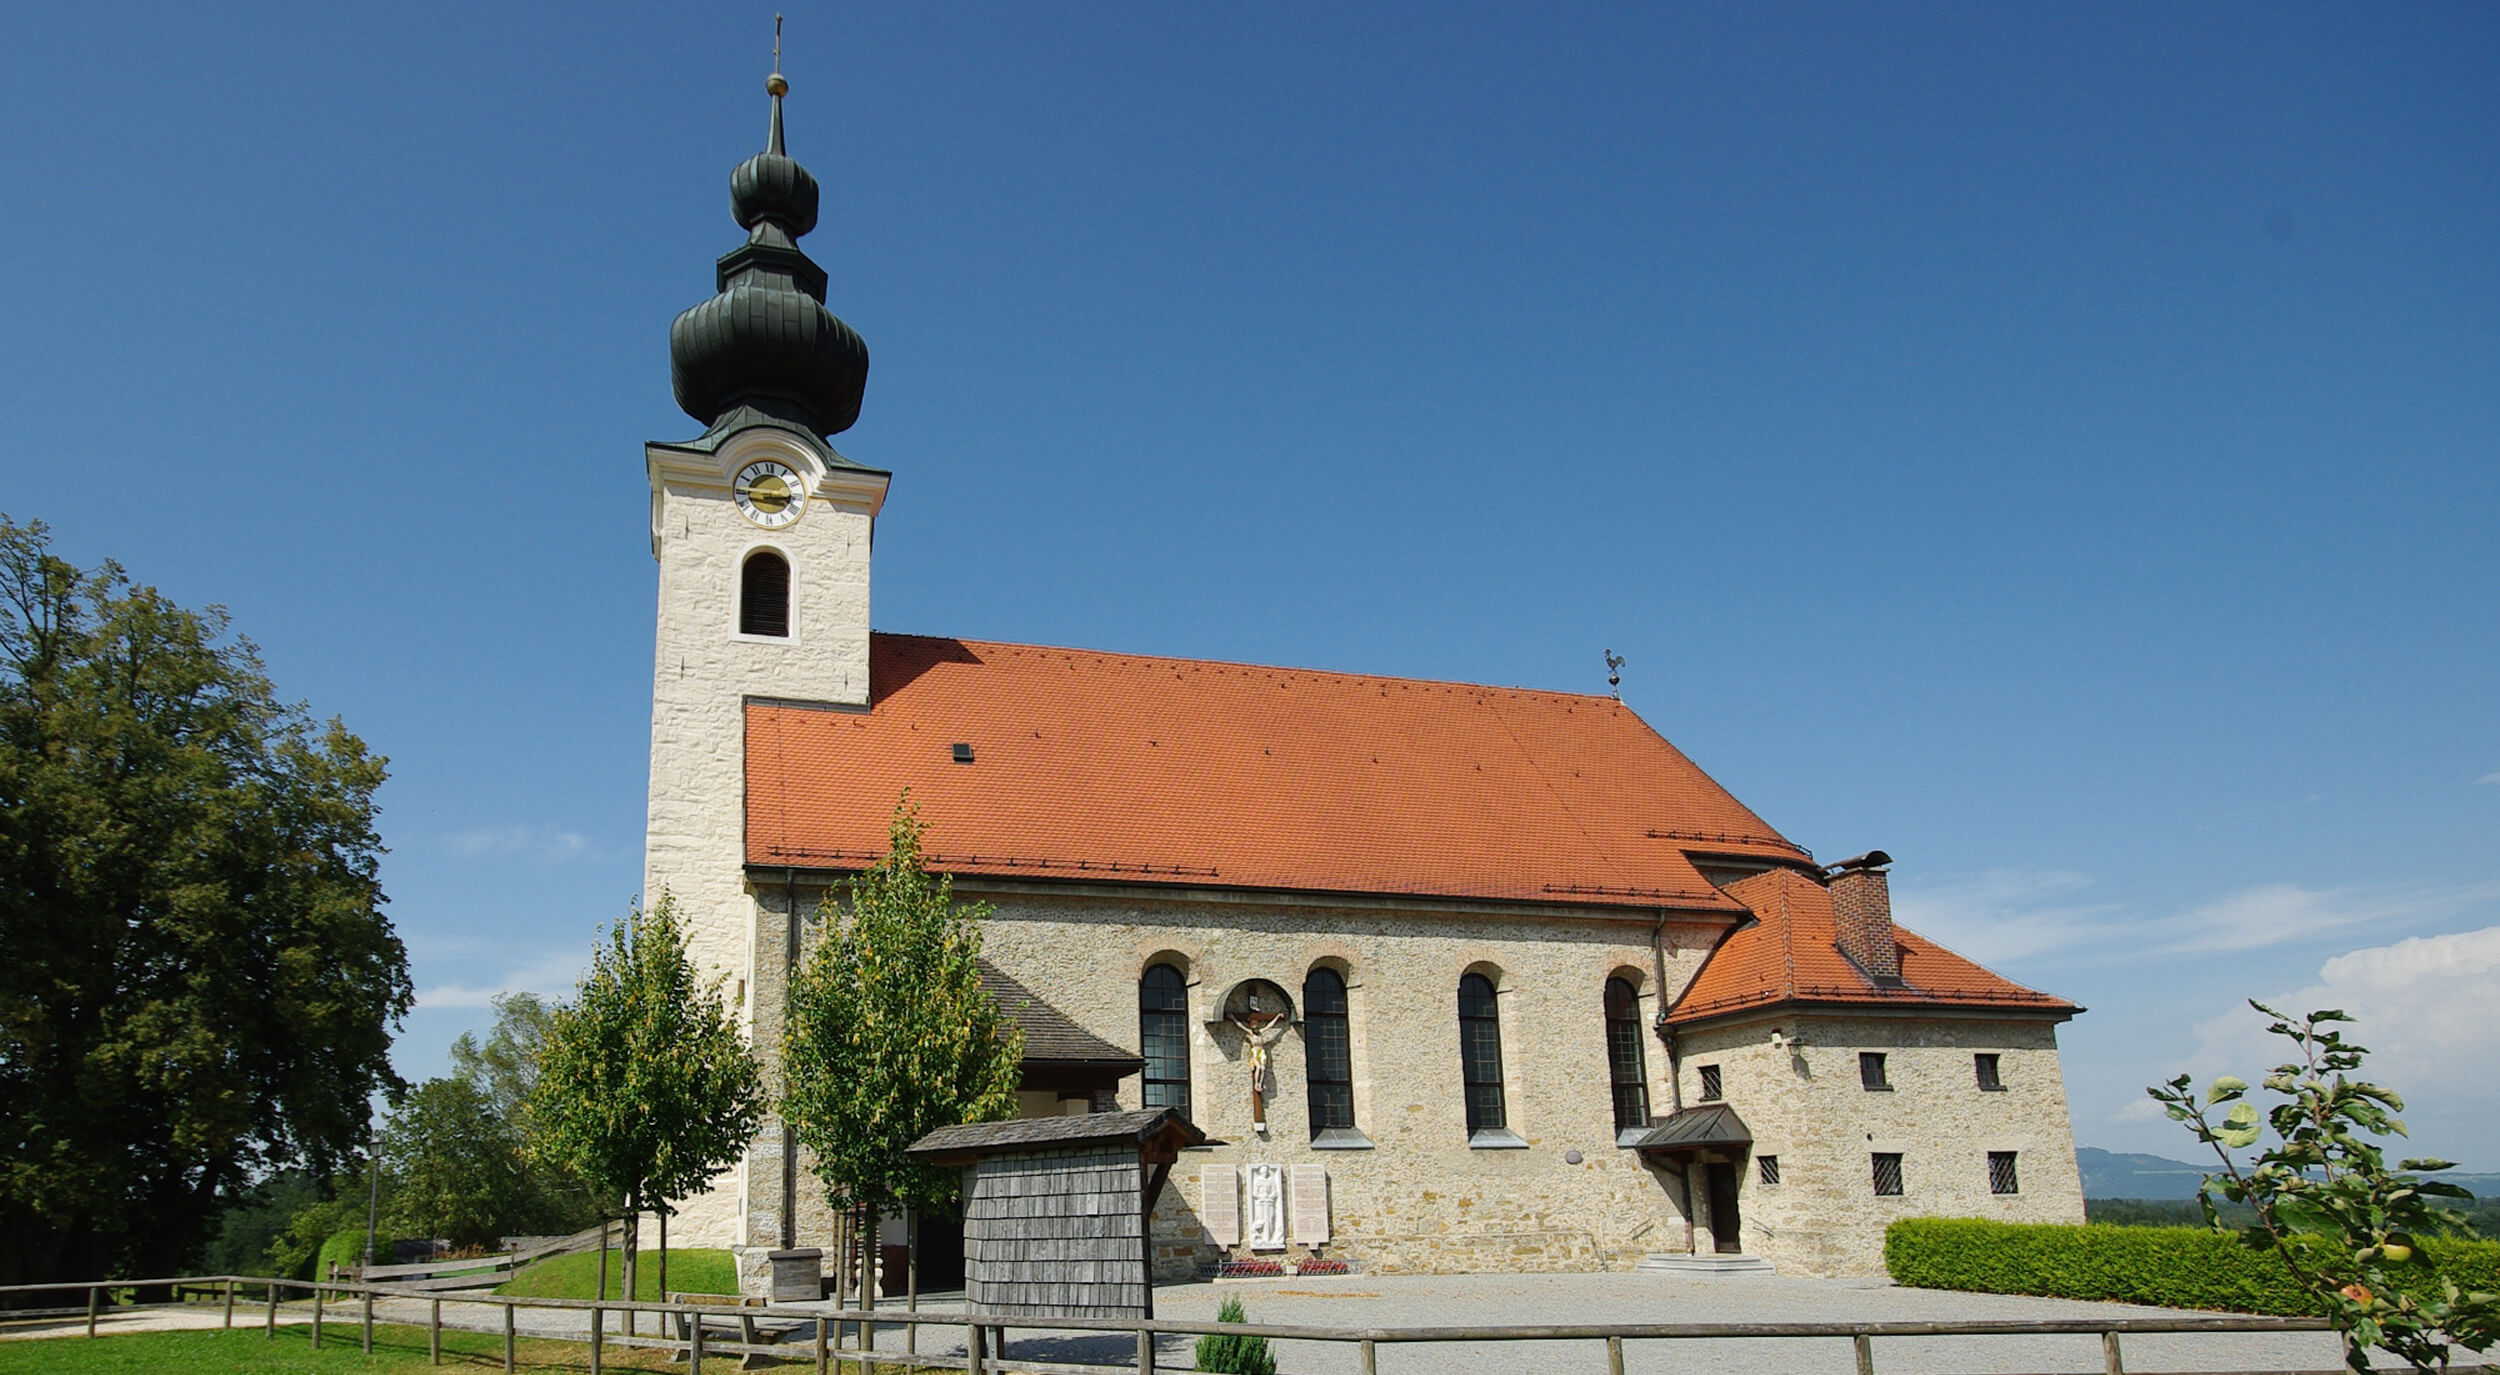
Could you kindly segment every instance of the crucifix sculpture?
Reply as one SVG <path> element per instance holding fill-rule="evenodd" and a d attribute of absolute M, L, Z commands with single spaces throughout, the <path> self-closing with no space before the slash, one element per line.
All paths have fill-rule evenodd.
<path fill-rule="evenodd" d="M 1254 1131 L 1267 1133 L 1266 1095 L 1273 1083 L 1269 1047 L 1282 1038 L 1290 1014 L 1280 993 L 1272 996 L 1264 985 L 1253 984 L 1244 990 L 1241 1009 L 1230 1013 L 1226 1020 L 1242 1032 L 1245 1044 L 1245 1064 L 1248 1072 Z"/>

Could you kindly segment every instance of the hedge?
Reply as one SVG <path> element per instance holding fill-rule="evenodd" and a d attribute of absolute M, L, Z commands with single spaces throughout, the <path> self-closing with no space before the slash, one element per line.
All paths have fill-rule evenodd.
<path fill-rule="evenodd" d="M 333 1262 L 343 1269 L 361 1266 L 367 1235 L 366 1229 L 361 1226 L 337 1231 L 323 1243 L 314 1261 L 311 1278 L 327 1281 Z"/>
<path fill-rule="evenodd" d="M 1921 1218 L 1896 1221 L 1887 1230 L 1885 1252 L 1888 1271 L 1898 1284 L 1927 1288 L 2123 1302 L 2158 1306 L 2294 1316 L 2314 1315 L 2322 1311 L 2299 1287 L 2277 1255 L 2245 1247 L 2235 1234 L 2218 1234 L 2203 1228 L 1999 1223 L 1985 1220 Z M 2465 1290 L 2500 1291 L 2500 1242 L 2428 1239 L 2403 1272 L 2417 1277 L 2422 1292 L 2436 1292 L 2436 1277 L 2443 1273 Z"/>

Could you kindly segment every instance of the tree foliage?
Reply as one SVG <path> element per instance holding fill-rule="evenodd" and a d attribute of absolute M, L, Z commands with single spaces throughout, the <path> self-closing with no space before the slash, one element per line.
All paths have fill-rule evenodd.
<path fill-rule="evenodd" d="M 492 1247 L 501 1236 L 526 1229 L 536 1208 L 520 1136 L 481 1089 L 463 1077 L 428 1079 L 409 1094 L 389 1119 L 378 1146 L 390 1189 L 389 1202 L 380 1215 L 384 1236 L 441 1238 L 463 1248 Z"/>
<path fill-rule="evenodd" d="M 823 937 L 793 981 L 786 1032 L 784 1114 L 832 1196 L 881 1216 L 901 1207 L 940 1212 L 954 1204 L 960 1171 L 907 1158 L 905 1148 L 937 1127 L 1014 1117 L 1022 1031 L 1007 1021 L 979 980 L 980 921 L 990 912 L 985 903 L 956 908 L 949 878 L 931 876 L 922 865 L 920 824 L 905 800 L 893 814 L 888 855 L 850 882 L 848 909 L 828 898 L 819 911 Z"/>
<path fill-rule="evenodd" d="M 371 1094 L 401 1088 L 386 1059 L 392 1029 L 411 1005 L 406 953 L 383 911 L 373 800 L 385 763 L 342 725 L 277 699 L 252 643 L 231 633 L 223 610 L 186 611 L 109 563 L 83 573 L 50 553 L 46 527 L 0 518 L 0 952 L 0 1284 L 169 1269 L 196 1256 L 231 1191 L 288 1164 L 326 1176 L 365 1138 Z"/>
<path fill-rule="evenodd" d="M 692 963 L 671 897 L 664 890 L 649 908 L 638 906 L 607 934 L 572 1002 L 556 1008 L 548 1020 L 537 1059 L 538 1079 L 528 1100 L 536 1156 L 574 1171 L 603 1196 L 623 1201 L 627 1212 L 625 1263 L 630 1284 L 638 1250 L 638 1214 L 696 1193 L 739 1156 L 760 1125 L 766 1107 L 759 1068 L 725 1009 L 718 980 L 702 981 Z"/>
<path fill-rule="evenodd" d="M 2462 1291 L 2450 1276 L 2426 1271 L 2417 1252 L 2421 1237 L 2468 1229 L 2464 1217 L 2432 1200 L 2471 1197 L 2464 1188 L 2414 1174 L 2455 1168 L 2441 1159 L 2405 1159 L 2391 1171 L 2371 1136 L 2404 1135 L 2402 1099 L 2394 1090 L 2347 1076 L 2362 1065 L 2367 1049 L 2345 1040 L 2336 1025 L 2354 1020 L 2339 1010 L 2314 1011 L 2297 1020 L 2253 1000 L 2250 1005 L 2273 1020 L 2268 1030 L 2293 1042 L 2299 1058 L 2280 1064 L 2262 1082 L 2279 1100 L 2263 1112 L 2247 1098 L 2251 1086 L 2235 1075 L 2217 1078 L 2200 1103 L 2186 1074 L 2146 1091 L 2217 1153 L 2223 1168 L 2199 1195 L 2209 1226 L 2224 1230 L 2215 1200 L 2251 1207 L 2256 1218 L 2239 1231 L 2246 1246 L 2275 1251 L 2300 1284 L 2320 1302 L 2346 1338 L 2347 1363 L 2366 1372 L 2370 1347 L 2383 1347 L 2419 1369 L 2446 1368 L 2453 1344 L 2481 1352 L 2500 1339 L 2500 1294 Z M 2243 1169 L 2231 1152 L 2258 1145 L 2270 1128 L 2275 1138 Z M 2231 1107 L 2218 1123 L 2209 1114 L 2226 1103 Z"/>

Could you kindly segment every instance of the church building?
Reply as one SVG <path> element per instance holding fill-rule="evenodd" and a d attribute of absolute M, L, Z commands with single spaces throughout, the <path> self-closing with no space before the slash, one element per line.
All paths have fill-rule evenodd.
<path fill-rule="evenodd" d="M 1886 1224 L 1923 1214 L 2080 1222 L 2083 1210 L 2055 1037 L 2074 1004 L 2015 984 L 1893 924 L 1882 852 L 1827 866 L 1755 813 L 1613 697 L 871 631 L 872 535 L 894 474 L 847 458 L 828 443 L 858 417 L 869 363 L 865 343 L 823 305 L 828 277 L 796 244 L 817 222 L 818 183 L 786 152 L 777 74 L 766 149 L 732 172 L 731 210 L 748 237 L 718 261 L 718 294 L 680 315 L 669 334 L 675 399 L 704 432 L 647 446 L 652 548 L 659 565 L 646 891 L 674 895 L 700 964 L 720 977 L 774 1083 L 789 973 L 814 941 L 818 900 L 883 853 L 890 815 L 906 789 L 926 825 L 927 861 L 996 911 L 983 928 L 990 988 L 1027 1033 L 1022 1096 L 1026 1116 L 1172 1106 L 1211 1138 L 1183 1154 L 1151 1217 L 1158 1280 L 1220 1273 L 1583 1270 L 1764 1264 L 1806 1275 L 1877 1275 Z M 737 1166 L 677 1216 L 673 1241 L 734 1248 L 751 1291 L 775 1248 L 832 1244 L 835 1222 L 798 1147 L 770 1120 Z M 942 1270 L 944 1220 L 925 1220 L 924 1250 Z"/>

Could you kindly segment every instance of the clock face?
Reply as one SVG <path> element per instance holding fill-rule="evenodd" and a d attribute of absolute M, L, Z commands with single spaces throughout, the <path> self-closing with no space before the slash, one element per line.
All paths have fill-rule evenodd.
<path fill-rule="evenodd" d="M 779 529 L 794 523 L 803 513 L 805 501 L 802 478 L 794 469 L 777 461 L 763 460 L 748 465 L 739 471 L 733 483 L 733 495 L 741 512 L 756 525 L 769 529 Z"/>

